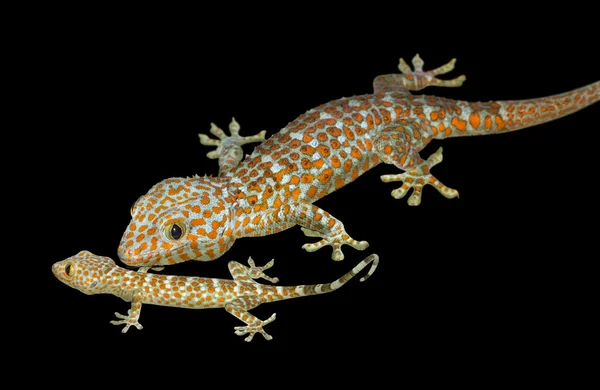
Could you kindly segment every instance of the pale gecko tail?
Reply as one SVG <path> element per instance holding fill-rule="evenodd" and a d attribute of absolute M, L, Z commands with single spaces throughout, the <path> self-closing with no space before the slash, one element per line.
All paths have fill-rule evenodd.
<path fill-rule="evenodd" d="M 533 126 L 554 120 L 568 115 L 600 101 L 600 80 L 588 85 L 568 92 L 537 99 L 506 101 L 499 101 L 501 108 L 502 120 L 497 120 L 496 126 L 501 127 L 502 121 L 504 121 L 504 129 L 497 129 L 500 131 L 512 131 L 527 127 Z"/>
<path fill-rule="evenodd" d="M 280 286 L 276 287 L 279 291 L 281 297 L 285 299 L 322 294 L 334 291 L 340 288 L 361 271 L 370 263 L 373 263 L 366 275 L 360 279 L 361 282 L 365 281 L 373 274 L 379 263 L 379 258 L 377 254 L 372 254 L 359 263 L 350 271 L 331 283 L 310 285 L 288 286 Z"/>

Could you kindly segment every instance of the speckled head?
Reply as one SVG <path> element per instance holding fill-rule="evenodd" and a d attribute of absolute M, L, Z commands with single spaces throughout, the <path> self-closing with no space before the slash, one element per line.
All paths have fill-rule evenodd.
<path fill-rule="evenodd" d="M 156 184 L 149 192 L 138 199 L 131 209 L 132 220 L 123 235 L 118 250 L 119 257 L 123 263 L 134 267 L 166 265 L 192 260 L 206 261 L 215 259 L 229 249 L 234 241 L 230 224 L 231 219 L 230 210 L 227 204 L 227 182 L 219 178 L 203 177 L 196 177 L 190 178 L 171 178 Z"/>
<path fill-rule="evenodd" d="M 117 267 L 116 263 L 111 259 L 107 257 L 97 256 L 87 251 L 81 251 L 76 255 L 55 263 L 52 267 L 53 274 L 61 281 L 67 285 L 89 295 L 103 293 L 107 285 L 102 281 L 109 273 Z"/>

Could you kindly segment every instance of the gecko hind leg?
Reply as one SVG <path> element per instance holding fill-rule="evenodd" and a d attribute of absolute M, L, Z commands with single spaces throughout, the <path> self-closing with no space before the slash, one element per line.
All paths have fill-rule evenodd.
<path fill-rule="evenodd" d="M 427 185 L 431 185 L 445 197 L 449 199 L 459 197 L 458 191 L 448 187 L 443 184 L 429 172 L 430 168 L 441 162 L 443 158 L 442 153 L 442 146 L 438 150 L 427 159 L 416 165 L 411 169 L 401 174 L 389 175 L 381 175 L 381 181 L 386 182 L 403 181 L 402 186 L 392 191 L 392 196 L 397 199 L 401 199 L 407 194 L 409 189 L 413 187 L 413 192 L 408 200 L 408 204 L 412 206 L 417 206 L 421 203 L 422 191 L 423 187 Z"/>
<path fill-rule="evenodd" d="M 374 89 L 376 93 L 388 91 L 418 91 L 429 86 L 448 87 L 460 87 L 467 78 L 463 75 L 450 80 L 443 80 L 436 77 L 438 75 L 445 74 L 453 70 L 455 65 L 456 59 L 454 58 L 446 64 L 432 70 L 426 71 L 423 70 L 424 62 L 417 53 L 412 60 L 413 69 L 405 62 L 403 58 L 400 58 L 398 68 L 402 74 L 389 74 L 376 77 L 374 81 Z"/>
<path fill-rule="evenodd" d="M 398 181 L 403 182 L 402 186 L 392 191 L 391 195 L 397 199 L 403 198 L 412 187 L 413 191 L 407 202 L 411 206 L 416 206 L 421 203 L 422 191 L 426 185 L 431 185 L 446 198 L 455 198 L 459 196 L 458 191 L 446 186 L 430 173 L 432 167 L 442 162 L 443 158 L 441 147 L 426 160 L 421 158 L 416 148 L 409 144 L 406 140 L 406 129 L 411 127 L 416 131 L 421 128 L 418 123 L 407 123 L 405 127 L 401 127 L 391 128 L 380 133 L 374 138 L 374 147 L 377 154 L 384 163 L 392 164 L 406 172 L 399 174 L 381 175 L 382 182 L 393 182 Z"/>
<path fill-rule="evenodd" d="M 256 266 L 253 259 L 250 256 L 248 260 L 249 267 L 235 261 L 229 261 L 228 266 L 230 273 L 235 280 L 248 281 L 252 281 L 256 279 L 262 278 L 272 283 L 276 283 L 279 281 L 277 277 L 270 277 L 264 274 L 264 270 L 268 269 L 272 267 L 274 263 L 274 259 L 273 259 L 263 266 L 259 267 Z"/>
<path fill-rule="evenodd" d="M 242 336 L 248 334 L 244 341 L 249 342 L 251 341 L 256 333 L 260 333 L 266 340 L 272 340 L 273 337 L 262 328 L 276 319 L 276 314 L 274 313 L 266 320 L 260 320 L 249 312 L 248 311 L 260 305 L 261 303 L 259 298 L 255 297 L 241 297 L 229 303 L 225 306 L 225 310 L 236 317 L 247 325 L 245 326 L 238 326 L 234 327 L 235 335 Z"/>

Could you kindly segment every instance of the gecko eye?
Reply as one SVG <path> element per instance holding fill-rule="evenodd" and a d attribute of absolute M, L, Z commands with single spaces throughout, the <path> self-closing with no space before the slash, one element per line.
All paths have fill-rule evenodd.
<path fill-rule="evenodd" d="M 165 234 L 168 239 L 174 241 L 181 239 L 185 232 L 185 227 L 182 222 L 177 221 L 179 222 L 173 222 L 167 225 L 165 229 Z"/>
<path fill-rule="evenodd" d="M 75 274 L 75 270 L 73 265 L 69 263 L 65 267 L 65 274 L 68 276 L 66 277 L 71 277 Z"/>

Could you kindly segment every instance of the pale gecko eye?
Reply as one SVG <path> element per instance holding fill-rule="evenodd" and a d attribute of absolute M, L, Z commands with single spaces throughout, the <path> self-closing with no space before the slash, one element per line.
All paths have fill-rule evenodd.
<path fill-rule="evenodd" d="M 67 277 L 71 277 L 75 274 L 75 270 L 74 266 L 70 263 L 65 266 L 65 273 Z"/>
<path fill-rule="evenodd" d="M 185 232 L 185 226 L 180 222 L 174 222 L 172 223 L 171 223 L 166 226 L 165 233 L 166 237 L 170 240 L 176 241 L 182 238 Z"/>

